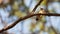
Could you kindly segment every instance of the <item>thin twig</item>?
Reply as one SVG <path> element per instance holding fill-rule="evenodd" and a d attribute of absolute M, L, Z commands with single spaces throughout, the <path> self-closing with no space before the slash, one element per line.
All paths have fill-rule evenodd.
<path fill-rule="evenodd" d="M 12 28 L 18 23 L 21 21 L 22 21 L 31 17 L 39 15 L 50 16 L 60 16 L 60 14 L 54 14 L 51 13 L 47 14 L 36 14 L 28 15 L 23 18 L 21 18 L 16 21 L 10 25 L 6 27 L 1 30 L 0 29 L 0 33 L 7 30 Z"/>
<path fill-rule="evenodd" d="M 39 1 L 32 11 L 33 12 L 35 12 L 36 8 L 40 5 L 43 0 L 39 0 Z"/>
<path fill-rule="evenodd" d="M 10 25 L 0 30 L 0 33 L 7 30 L 13 28 L 18 22 L 19 24 L 19 22 L 31 17 L 39 15 L 50 16 L 60 16 L 60 14 L 54 14 L 48 13 L 50 14 L 36 14 L 28 15 L 23 18 L 20 18 L 16 21 Z M 35 12 L 36 8 L 40 5 L 43 0 L 40 0 L 33 10 L 31 11 L 34 12 Z"/>
<path fill-rule="evenodd" d="M 58 34 L 52 25 L 51 28 L 55 33 L 56 34 Z"/>
<path fill-rule="evenodd" d="M 54 34 L 58 34 L 54 27 L 53 26 L 51 22 L 51 18 L 49 16 L 49 20 L 51 27 L 50 28 L 56 33 Z"/>
<path fill-rule="evenodd" d="M 54 27 L 53 26 L 51 22 L 51 19 L 49 15 L 49 19 L 51 27 L 51 29 L 56 33 L 54 34 L 58 34 Z M 48 13 L 49 13 L 48 8 L 47 9 L 49 1 L 50 0 L 47 0 L 46 8 Z"/>
<path fill-rule="evenodd" d="M 3 22 L 2 15 L 0 13 L 1 22 L 4 27 L 8 24 L 4 21 Z M 5 33 L 8 33 L 7 30 Z M 3 33 L 5 32 L 1 33 L 3 34 Z"/>
<path fill-rule="evenodd" d="M 4 28 L 7 24 L 4 20 L 3 22 L 2 15 L 0 14 L 1 21 L 4 26 Z"/>

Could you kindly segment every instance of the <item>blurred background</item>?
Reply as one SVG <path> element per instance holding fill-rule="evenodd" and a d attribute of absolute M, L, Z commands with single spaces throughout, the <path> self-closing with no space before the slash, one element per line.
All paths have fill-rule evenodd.
<path fill-rule="evenodd" d="M 43 15 L 40 16 L 36 17 L 38 16 L 34 16 L 30 18 L 29 18 L 18 23 L 17 25 L 10 29 L 4 32 L 0 33 L 1 34 L 57 34 L 55 33 L 60 34 L 60 26 L 59 28 L 60 24 L 60 17 L 56 16 L 41 16 Z M 40 0 L 0 0 L 0 30 L 10 24 L 11 24 L 20 18 L 21 18 L 27 15 L 30 15 L 32 11 L 35 6 L 39 1 Z M 42 1 L 41 5 L 38 6 L 35 12 L 36 13 L 40 13 L 38 12 L 42 10 L 39 8 L 43 8 L 46 12 L 51 13 L 53 13 L 60 14 L 60 0 L 43 0 L 43 3 Z"/>

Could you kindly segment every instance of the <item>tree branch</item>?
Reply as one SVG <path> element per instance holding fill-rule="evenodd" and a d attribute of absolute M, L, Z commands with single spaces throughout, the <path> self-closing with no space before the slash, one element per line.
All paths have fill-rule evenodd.
<path fill-rule="evenodd" d="M 35 12 L 36 8 L 40 5 L 43 0 L 39 0 L 39 1 L 32 11 L 33 12 Z"/>
<path fill-rule="evenodd" d="M 54 14 L 51 13 L 47 14 L 36 14 L 28 15 L 23 18 L 20 18 L 16 21 L 10 25 L 6 27 L 1 30 L 0 29 L 0 33 L 7 30 L 12 28 L 18 23 L 21 21 L 22 21 L 31 17 L 39 15 L 50 16 L 60 16 L 60 14 Z"/>
<path fill-rule="evenodd" d="M 20 18 L 16 21 L 8 26 L 7 26 L 0 30 L 0 34 L 1 33 L 7 30 L 12 28 L 18 23 L 21 21 L 22 21 L 31 17 L 39 15 L 50 16 L 60 16 L 60 14 L 54 14 L 48 13 L 50 14 L 36 14 L 28 15 L 23 18 Z M 43 0 L 40 0 L 32 11 L 33 12 L 35 12 L 36 8 L 40 5 Z"/>
<path fill-rule="evenodd" d="M 52 25 L 51 28 L 55 33 L 56 34 L 58 34 Z"/>
<path fill-rule="evenodd" d="M 34 15 L 29 15 L 25 17 L 20 19 L 20 18 L 12 24 L 6 27 L 1 30 L 0 29 L 0 33 L 9 29 L 13 27 L 19 22 L 26 19 L 36 15 L 37 14 L 32 14 Z M 43 0 L 40 0 L 32 11 L 33 12 L 34 11 L 35 13 L 36 8 L 40 5 Z"/>

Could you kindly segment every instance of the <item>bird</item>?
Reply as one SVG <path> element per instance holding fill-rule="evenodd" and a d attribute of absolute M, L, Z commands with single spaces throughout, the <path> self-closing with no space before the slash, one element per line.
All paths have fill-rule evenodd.
<path fill-rule="evenodd" d="M 39 12 L 39 13 L 44 14 L 46 14 L 46 12 L 42 7 Z"/>
<path fill-rule="evenodd" d="M 45 21 L 46 23 L 45 16 L 41 15 L 37 15 L 37 20 L 38 18 L 37 22 L 38 20 L 37 24 L 39 25 L 40 29 L 40 30 L 44 30 L 45 26 Z M 40 11 L 38 13 L 42 14 L 46 14 L 46 12 L 44 8 L 40 8 Z"/>
<path fill-rule="evenodd" d="M 38 13 L 42 14 L 46 14 L 47 12 L 44 10 L 46 9 L 40 8 L 40 11 Z M 38 20 L 42 18 L 44 16 L 42 15 L 39 16 L 38 14 L 36 20 Z"/>

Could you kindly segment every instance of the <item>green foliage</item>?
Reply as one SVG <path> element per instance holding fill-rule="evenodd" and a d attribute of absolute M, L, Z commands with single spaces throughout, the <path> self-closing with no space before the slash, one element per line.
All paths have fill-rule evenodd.
<path fill-rule="evenodd" d="M 16 11 L 11 11 L 11 13 L 9 13 L 13 16 L 16 16 L 20 18 L 21 17 L 23 17 L 27 15 L 25 12 L 22 12 L 18 10 L 14 10 Z"/>
<path fill-rule="evenodd" d="M 42 5 L 46 5 L 47 4 L 47 0 L 42 0 L 44 1 L 40 4 Z"/>

